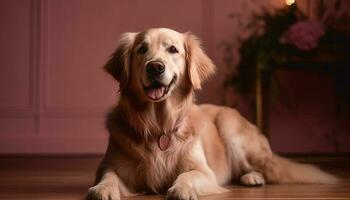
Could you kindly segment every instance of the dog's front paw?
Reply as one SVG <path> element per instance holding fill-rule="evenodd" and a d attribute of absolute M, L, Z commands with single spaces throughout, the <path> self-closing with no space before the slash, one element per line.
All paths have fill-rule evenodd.
<path fill-rule="evenodd" d="M 100 184 L 93 187 L 89 188 L 87 196 L 86 195 L 86 200 L 120 200 L 120 194 L 119 190 L 117 186 L 113 186 Z"/>
<path fill-rule="evenodd" d="M 198 200 L 198 198 L 196 193 L 192 188 L 188 186 L 184 186 L 177 184 L 173 186 L 168 190 L 166 199 L 169 200 Z"/>

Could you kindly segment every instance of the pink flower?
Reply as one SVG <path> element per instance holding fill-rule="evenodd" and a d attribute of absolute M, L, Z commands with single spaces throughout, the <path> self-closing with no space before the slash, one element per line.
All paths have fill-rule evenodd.
<path fill-rule="evenodd" d="M 298 49 L 302 51 L 309 51 L 317 47 L 319 39 L 323 36 L 325 32 L 325 28 L 324 27 L 320 22 L 316 21 L 302 21 L 294 24 L 290 26 L 284 35 L 282 39 L 282 42 L 293 45 Z"/>

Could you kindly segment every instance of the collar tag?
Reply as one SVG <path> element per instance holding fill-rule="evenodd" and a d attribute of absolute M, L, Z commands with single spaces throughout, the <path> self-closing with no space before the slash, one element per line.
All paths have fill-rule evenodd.
<path fill-rule="evenodd" d="M 161 150 L 164 151 L 170 146 L 171 136 L 167 134 L 164 134 L 160 136 L 158 141 L 158 145 Z"/>

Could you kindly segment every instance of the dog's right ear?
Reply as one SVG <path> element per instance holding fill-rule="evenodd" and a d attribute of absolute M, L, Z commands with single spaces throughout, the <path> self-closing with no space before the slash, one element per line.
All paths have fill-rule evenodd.
<path fill-rule="evenodd" d="M 119 83 L 119 87 L 120 89 L 125 88 L 128 82 L 129 76 L 130 65 L 131 59 L 131 55 L 132 49 L 137 33 L 124 33 L 121 38 L 119 42 L 119 45 L 116 50 L 112 55 L 109 61 L 105 64 L 104 69 L 114 77 Z"/>

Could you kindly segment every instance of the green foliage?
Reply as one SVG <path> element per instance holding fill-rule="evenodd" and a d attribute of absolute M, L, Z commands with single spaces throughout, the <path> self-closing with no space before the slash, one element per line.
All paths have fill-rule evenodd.
<path fill-rule="evenodd" d="M 256 72 L 257 69 L 262 71 L 263 77 L 272 71 L 274 66 L 285 62 L 286 58 L 287 52 L 293 50 L 289 45 L 281 44 L 280 39 L 289 26 L 293 24 L 300 19 L 305 17 L 299 12 L 296 6 L 290 6 L 283 9 L 279 10 L 273 15 L 269 14 L 266 10 L 262 15 L 257 16 L 250 22 L 246 28 L 252 29 L 252 33 L 250 37 L 243 42 L 239 50 L 241 57 L 241 62 L 236 66 L 238 73 L 233 73 L 226 77 L 224 85 L 227 86 L 233 86 L 240 94 L 247 94 L 254 88 Z M 261 33 L 261 24 L 263 27 L 263 32 Z"/>
<path fill-rule="evenodd" d="M 262 14 L 253 16 L 252 20 L 245 25 L 239 15 L 231 15 L 231 18 L 238 18 L 238 23 L 251 33 L 248 38 L 243 39 L 238 36 L 232 41 L 224 43 L 224 50 L 227 53 L 224 58 L 227 65 L 231 71 L 225 75 L 224 88 L 231 88 L 249 101 L 254 95 L 256 81 L 257 69 L 260 72 L 263 85 L 272 83 L 270 92 L 272 96 L 277 96 L 278 91 L 272 88 L 278 88 L 270 78 L 273 71 L 278 67 L 289 66 L 300 68 L 304 67 L 316 70 L 325 71 L 334 76 L 337 97 L 338 96 L 350 103 L 350 82 L 348 76 L 350 69 L 350 65 L 348 56 L 350 52 L 350 16 L 343 15 L 339 16 L 334 13 L 331 15 L 325 15 L 326 7 L 320 7 L 319 11 L 319 19 L 323 19 L 322 22 L 326 29 L 325 33 L 319 41 L 317 48 L 307 51 L 300 51 L 293 45 L 283 43 L 281 40 L 290 26 L 300 21 L 308 20 L 301 12 L 294 3 L 292 6 L 285 7 L 271 14 L 267 9 Z M 240 62 L 236 65 L 234 62 L 233 52 L 239 48 Z M 335 11 L 340 8 L 340 1 L 336 1 L 334 5 Z"/>

